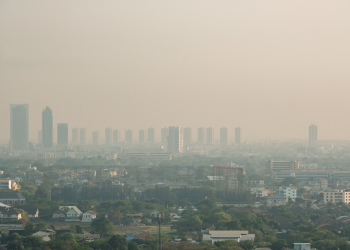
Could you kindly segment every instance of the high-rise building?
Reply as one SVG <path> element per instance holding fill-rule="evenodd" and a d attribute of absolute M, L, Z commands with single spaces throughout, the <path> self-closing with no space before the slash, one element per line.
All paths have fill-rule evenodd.
<path fill-rule="evenodd" d="M 182 127 L 169 127 L 169 134 L 167 140 L 167 151 L 172 154 L 184 153 L 183 152 L 183 131 Z"/>
<path fill-rule="evenodd" d="M 87 130 L 86 128 L 80 128 L 80 143 L 81 145 L 86 144 Z"/>
<path fill-rule="evenodd" d="M 144 129 L 140 129 L 142 130 L 139 130 L 139 143 L 145 143 L 146 139 L 146 131 Z"/>
<path fill-rule="evenodd" d="M 228 131 L 226 127 L 222 127 L 224 128 L 220 128 L 220 144 L 223 148 L 224 147 L 228 145 Z"/>
<path fill-rule="evenodd" d="M 113 143 L 118 143 L 120 139 L 120 135 L 119 130 L 115 129 L 117 130 L 113 130 Z"/>
<path fill-rule="evenodd" d="M 125 142 L 130 143 L 131 144 L 133 139 L 132 136 L 133 138 L 132 131 L 133 130 L 128 129 L 130 130 L 126 130 L 125 133 Z"/>
<path fill-rule="evenodd" d="M 60 145 L 67 145 L 68 147 L 68 124 L 66 123 L 58 123 L 57 126 L 57 144 Z"/>
<path fill-rule="evenodd" d="M 112 142 L 112 138 L 113 134 L 112 132 L 112 128 L 106 128 L 105 133 L 105 144 L 111 144 Z"/>
<path fill-rule="evenodd" d="M 39 130 L 38 133 L 38 143 L 41 144 L 42 144 L 42 130 Z"/>
<path fill-rule="evenodd" d="M 210 127 L 208 128 L 207 129 L 207 144 L 212 145 L 215 143 L 214 134 L 214 128 Z"/>
<path fill-rule="evenodd" d="M 10 107 L 10 148 L 11 150 L 15 149 L 18 150 L 23 149 L 27 149 L 28 147 L 29 135 L 29 108 L 28 104 L 11 104 Z"/>
<path fill-rule="evenodd" d="M 205 137 L 205 130 L 202 126 L 201 128 L 198 128 L 198 143 L 200 144 L 204 144 L 206 142 Z"/>
<path fill-rule="evenodd" d="M 99 132 L 98 131 L 94 131 L 93 134 L 93 144 L 95 145 L 99 145 L 100 143 L 99 136 Z"/>
<path fill-rule="evenodd" d="M 240 144 L 241 142 L 241 129 L 242 128 L 239 127 L 235 128 L 235 142 L 236 144 Z"/>
<path fill-rule="evenodd" d="M 148 140 L 146 140 L 150 143 L 154 143 L 155 139 L 155 131 L 153 127 L 149 128 L 148 128 L 147 132 Z"/>
<path fill-rule="evenodd" d="M 165 127 L 161 129 L 161 143 L 165 145 L 166 144 L 169 133 L 169 128 Z"/>
<path fill-rule="evenodd" d="M 187 127 L 183 129 L 183 144 L 184 148 L 185 148 L 191 144 L 192 142 L 192 129 L 188 127 Z"/>
<path fill-rule="evenodd" d="M 42 134 L 43 144 L 45 148 L 51 148 L 53 145 L 53 119 L 52 110 L 48 107 L 46 107 L 42 112 Z"/>
<path fill-rule="evenodd" d="M 72 131 L 72 144 L 78 144 L 80 141 L 80 133 L 79 128 L 73 128 Z"/>
<path fill-rule="evenodd" d="M 317 126 L 315 125 L 310 125 L 309 128 L 309 146 L 311 147 L 316 146 L 316 145 L 318 138 Z"/>

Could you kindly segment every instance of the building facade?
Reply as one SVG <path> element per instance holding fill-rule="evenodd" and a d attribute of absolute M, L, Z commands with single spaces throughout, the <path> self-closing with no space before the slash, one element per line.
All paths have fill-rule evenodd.
<path fill-rule="evenodd" d="M 146 141 L 146 130 L 142 129 L 140 130 L 139 131 L 139 143 L 145 143 Z"/>
<path fill-rule="evenodd" d="M 73 128 L 72 131 L 72 144 L 78 144 L 80 141 L 80 133 L 78 128 Z"/>
<path fill-rule="evenodd" d="M 18 150 L 27 149 L 28 147 L 29 135 L 29 108 L 28 104 L 11 104 L 10 107 L 10 150 L 14 150 L 12 149 Z"/>
<path fill-rule="evenodd" d="M 184 148 L 188 148 L 186 147 L 189 146 L 192 142 L 192 129 L 188 127 L 187 127 L 183 129 L 183 142 Z"/>
<path fill-rule="evenodd" d="M 324 193 L 324 202 L 325 204 L 330 203 L 335 203 L 342 202 L 346 204 L 349 204 L 350 202 L 350 190 L 336 190 L 332 189 L 334 190 L 325 190 Z"/>
<path fill-rule="evenodd" d="M 215 144 L 214 132 L 214 128 L 213 127 L 209 127 L 208 129 L 207 127 L 207 144 L 211 145 Z"/>
<path fill-rule="evenodd" d="M 309 128 L 309 146 L 312 147 L 316 146 L 316 145 L 318 138 L 318 133 L 317 126 L 315 125 L 310 125 Z"/>
<path fill-rule="evenodd" d="M 226 147 L 228 144 L 228 132 L 227 128 L 223 127 L 224 128 L 220 128 L 220 146 L 222 147 Z"/>
<path fill-rule="evenodd" d="M 299 162 L 295 160 L 293 161 L 273 161 L 272 159 L 266 162 L 266 170 L 271 172 L 279 172 L 285 170 L 298 170 L 299 168 Z"/>
<path fill-rule="evenodd" d="M 53 145 L 53 119 L 52 110 L 48 107 L 46 107 L 42 112 L 42 136 L 43 144 L 45 148 L 51 148 Z"/>
<path fill-rule="evenodd" d="M 167 149 L 168 153 L 173 154 L 183 153 L 183 131 L 182 127 L 178 126 L 180 127 L 169 127 L 169 134 L 167 140 Z"/>

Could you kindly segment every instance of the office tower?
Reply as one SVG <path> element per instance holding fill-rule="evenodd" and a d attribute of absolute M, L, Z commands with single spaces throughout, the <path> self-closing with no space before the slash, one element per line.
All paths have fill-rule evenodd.
<path fill-rule="evenodd" d="M 85 128 L 80 128 L 80 144 L 82 144 L 82 145 L 86 143 L 87 129 Z"/>
<path fill-rule="evenodd" d="M 38 143 L 41 144 L 42 142 L 42 130 L 39 130 L 38 133 Z"/>
<path fill-rule="evenodd" d="M 143 130 L 139 130 L 139 143 L 145 143 L 146 139 L 146 131 L 142 129 Z"/>
<path fill-rule="evenodd" d="M 185 148 L 191 144 L 192 142 L 192 129 L 188 127 L 187 127 L 183 129 L 183 142 L 184 148 Z"/>
<path fill-rule="evenodd" d="M 228 132 L 227 128 L 223 127 L 224 128 L 220 128 L 220 144 L 223 148 L 224 147 L 228 145 Z"/>
<path fill-rule="evenodd" d="M 311 147 L 316 146 L 317 140 L 318 139 L 317 132 L 317 126 L 315 125 L 310 125 L 309 128 L 309 146 Z"/>
<path fill-rule="evenodd" d="M 212 145 L 215 143 L 214 134 L 214 128 L 210 127 L 208 128 L 207 129 L 207 136 L 206 134 L 207 138 L 207 144 Z"/>
<path fill-rule="evenodd" d="M 112 132 L 112 128 L 106 128 L 105 133 L 105 144 L 111 144 L 112 142 L 112 136 L 113 136 Z"/>
<path fill-rule="evenodd" d="M 148 129 L 147 134 L 148 136 L 148 140 L 146 140 L 150 143 L 154 143 L 155 139 L 155 131 L 153 127 L 149 128 Z"/>
<path fill-rule="evenodd" d="M 10 107 L 10 150 L 17 149 L 15 150 L 26 149 L 28 148 L 29 134 L 29 108 L 28 104 L 11 104 Z"/>
<path fill-rule="evenodd" d="M 113 143 L 118 143 L 120 139 L 120 135 L 119 130 L 115 129 L 117 130 L 113 130 Z"/>
<path fill-rule="evenodd" d="M 128 129 L 130 130 L 126 130 L 125 133 L 125 142 L 130 143 L 131 145 L 132 141 L 132 130 Z"/>
<path fill-rule="evenodd" d="M 201 128 L 198 128 L 198 143 L 200 144 L 204 144 L 206 140 L 205 139 L 205 130 L 202 126 Z"/>
<path fill-rule="evenodd" d="M 66 123 L 58 123 L 57 126 L 57 144 L 60 145 L 68 145 L 68 124 Z"/>
<path fill-rule="evenodd" d="M 80 141 L 80 133 L 78 128 L 73 128 L 72 131 L 72 144 L 78 144 Z"/>
<path fill-rule="evenodd" d="M 165 127 L 161 129 L 161 143 L 166 144 L 168 135 L 169 135 L 169 128 Z"/>
<path fill-rule="evenodd" d="M 167 149 L 168 153 L 175 154 L 179 153 L 183 153 L 183 131 L 182 127 L 169 127 L 169 134 L 167 140 Z"/>
<path fill-rule="evenodd" d="M 235 142 L 236 144 L 240 144 L 241 142 L 241 129 L 242 128 L 239 127 L 235 128 Z"/>
<path fill-rule="evenodd" d="M 51 148 L 53 145 L 53 119 L 52 110 L 48 107 L 46 107 L 42 112 L 42 137 L 43 143 L 45 148 Z"/>
<path fill-rule="evenodd" d="M 100 144 L 99 137 L 99 132 L 98 131 L 94 131 L 93 134 L 93 144 L 95 145 L 99 145 Z"/>

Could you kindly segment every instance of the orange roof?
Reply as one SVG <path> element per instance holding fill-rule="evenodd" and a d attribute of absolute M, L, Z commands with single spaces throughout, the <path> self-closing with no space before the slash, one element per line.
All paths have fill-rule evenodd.
<path fill-rule="evenodd" d="M 94 215 L 97 215 L 97 213 L 91 210 L 88 210 L 90 211 L 86 211 Z"/>

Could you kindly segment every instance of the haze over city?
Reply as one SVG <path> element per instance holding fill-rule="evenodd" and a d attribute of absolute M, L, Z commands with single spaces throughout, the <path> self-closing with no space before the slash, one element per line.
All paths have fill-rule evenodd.
<path fill-rule="evenodd" d="M 348 108 L 349 104 L 350 30 L 349 1 L 189 1 L 149 1 L 145 2 L 121 1 L 61 1 L 57 2 L 39 1 L 0 1 L 0 143 L 7 144 L 10 138 L 10 104 L 29 103 L 29 141 L 37 140 L 37 131 L 41 129 L 41 111 L 48 105 L 53 111 L 54 124 L 68 123 L 70 129 L 74 127 L 87 127 L 89 134 L 96 130 L 102 133 L 106 127 L 137 130 L 155 126 L 157 131 L 156 138 L 160 139 L 160 128 L 170 126 L 197 127 L 228 127 L 232 137 L 234 128 L 239 126 L 244 128 L 244 140 L 269 139 L 274 140 L 297 139 L 308 140 L 308 126 L 314 123 L 319 126 L 319 140 L 350 140 Z"/>

